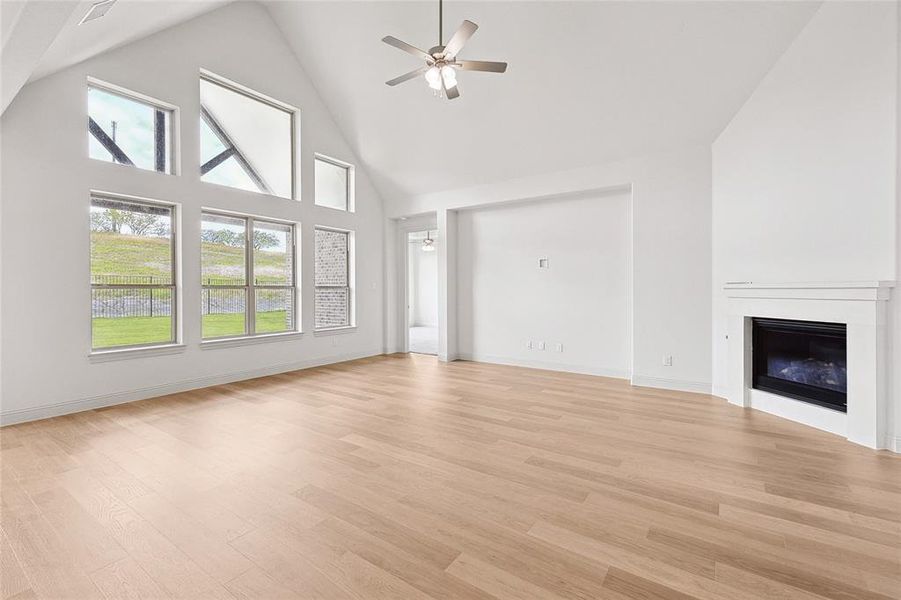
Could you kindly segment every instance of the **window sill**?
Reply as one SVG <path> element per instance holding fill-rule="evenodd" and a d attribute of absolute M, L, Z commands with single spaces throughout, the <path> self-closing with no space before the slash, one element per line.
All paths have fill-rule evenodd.
<path fill-rule="evenodd" d="M 314 337 L 336 335 L 356 332 L 355 331 L 357 326 L 353 325 L 348 326 L 335 327 L 327 328 L 323 328 L 314 330 Z"/>
<path fill-rule="evenodd" d="M 314 206 L 319 209 L 325 209 L 331 211 L 353 215 L 356 211 L 346 208 L 340 208 L 316 203 L 314 199 Z"/>
<path fill-rule="evenodd" d="M 184 344 L 167 344 L 165 345 L 137 347 L 133 348 L 102 350 L 91 352 L 88 357 L 91 362 L 106 362 L 152 356 L 174 354 L 183 352 L 186 347 Z"/>
<path fill-rule="evenodd" d="M 201 342 L 201 349 L 213 349 L 233 347 L 257 344 L 283 340 L 298 339 L 302 337 L 302 332 L 293 331 L 287 332 L 236 337 L 206 340 Z"/>

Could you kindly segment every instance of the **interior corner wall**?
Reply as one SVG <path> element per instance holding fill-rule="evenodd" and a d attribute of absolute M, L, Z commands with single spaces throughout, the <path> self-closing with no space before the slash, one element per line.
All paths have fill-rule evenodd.
<path fill-rule="evenodd" d="M 711 338 L 711 298 L 710 294 L 711 260 L 711 166 L 710 147 L 705 145 L 679 148 L 669 152 L 633 158 L 606 164 L 537 175 L 409 198 L 396 198 L 386 202 L 387 215 L 397 217 L 436 211 L 464 211 L 511 203 L 624 190 L 631 192 L 632 260 L 632 307 L 630 368 L 633 384 L 701 392 L 710 392 Z M 663 365 L 663 356 L 673 356 L 672 365 Z"/>
<path fill-rule="evenodd" d="M 713 202 L 714 390 L 721 395 L 727 387 L 724 284 L 729 281 L 786 282 L 890 280 L 896 276 L 895 178 L 898 158 L 896 140 L 897 4 L 885 2 L 824 3 L 713 145 Z"/>
<path fill-rule="evenodd" d="M 313 365 L 382 353 L 384 345 L 383 241 L 384 225 L 381 201 L 362 168 L 355 170 L 356 213 L 346 213 L 313 206 L 314 152 L 358 163 L 265 8 L 256 3 L 234 3 L 26 85 L 2 116 L 2 278 L 2 420 L 14 422 Z M 179 353 L 108 362 L 91 362 L 89 211 L 91 189 L 176 202 L 181 214 L 181 252 L 182 337 L 186 347 Z M 300 222 L 300 318 L 305 335 L 239 346 L 200 348 L 200 208 L 213 208 Z M 202 67 L 300 109 L 298 166 L 300 202 L 203 183 L 199 178 L 199 74 Z M 169 175 L 88 159 L 86 83 L 91 76 L 178 106 L 179 110 L 178 175 Z M 356 329 L 339 335 L 313 334 L 313 227 L 319 223 L 356 231 Z"/>

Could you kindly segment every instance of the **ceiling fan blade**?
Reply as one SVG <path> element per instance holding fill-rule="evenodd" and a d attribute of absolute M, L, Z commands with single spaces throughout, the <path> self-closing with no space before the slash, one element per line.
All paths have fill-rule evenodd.
<path fill-rule="evenodd" d="M 478 28 L 478 25 L 465 19 L 461 25 L 454 34 L 445 47 L 444 52 L 445 57 L 455 57 Z"/>
<path fill-rule="evenodd" d="M 426 52 L 392 36 L 387 36 L 381 39 L 382 41 L 387 44 L 409 53 L 430 63 L 434 62 L 434 58 Z"/>
<path fill-rule="evenodd" d="M 453 87 L 449 88 L 445 87 L 445 93 L 448 100 L 459 98 L 460 94 L 457 84 Z"/>
<path fill-rule="evenodd" d="M 424 66 L 385 82 L 389 86 L 394 86 L 414 78 L 424 73 L 428 70 L 429 66 Z"/>
<path fill-rule="evenodd" d="M 454 65 L 457 66 L 463 70 L 502 73 L 506 72 L 507 63 L 503 62 L 487 61 L 460 60 L 455 62 Z"/>

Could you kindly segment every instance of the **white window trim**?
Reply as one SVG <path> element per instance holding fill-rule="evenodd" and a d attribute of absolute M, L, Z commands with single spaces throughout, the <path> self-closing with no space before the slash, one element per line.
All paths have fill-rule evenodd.
<path fill-rule="evenodd" d="M 313 203 L 316 207 L 351 214 L 355 213 L 355 168 L 353 164 L 319 153 L 314 153 L 314 166 L 316 161 L 321 161 L 347 169 L 346 209 L 342 209 L 329 206 L 321 205 L 316 202 L 316 182 L 314 173 L 314 184 Z"/>
<path fill-rule="evenodd" d="M 139 171 L 177 176 L 181 174 L 181 162 L 180 158 L 181 148 L 180 110 L 178 106 L 151 96 L 93 77 L 89 76 L 86 79 L 88 89 L 93 88 L 98 89 L 170 112 L 170 117 L 168 153 L 169 170 L 165 172 L 140 168 L 113 162 L 107 164 L 123 167 L 135 168 Z M 85 114 L 89 114 L 86 105 Z"/>
<path fill-rule="evenodd" d="M 313 312 L 314 334 L 332 331 L 332 332 L 356 328 L 356 304 L 355 267 L 355 232 L 352 230 L 322 225 L 316 225 L 314 228 L 314 262 L 313 285 Z M 315 230 L 320 230 L 344 233 L 348 234 L 348 324 L 336 326 L 320 327 L 315 326 L 316 307 L 315 292 L 318 287 L 331 287 L 329 286 L 317 286 L 315 282 Z"/>
<path fill-rule="evenodd" d="M 107 350 L 102 350 L 94 351 L 89 354 L 89 361 L 93 363 L 98 363 L 165 355 L 176 354 L 183 352 L 187 348 L 185 344 L 177 343 L 172 344 L 165 344 L 154 346 L 115 348 Z"/>
<path fill-rule="evenodd" d="M 245 332 L 237 335 L 204 338 L 202 332 L 202 309 L 200 313 L 201 319 L 201 347 L 223 347 L 276 340 L 291 336 L 299 336 L 303 334 L 301 320 L 300 252 L 299 237 L 302 223 L 294 221 L 212 208 L 201 207 L 201 225 L 204 215 L 208 214 L 241 219 L 245 220 L 245 290 Z M 253 283 L 253 272 L 254 262 L 252 240 L 253 223 L 258 221 L 292 226 L 292 268 L 293 286 L 258 286 Z M 278 332 L 248 333 L 251 329 L 255 330 L 256 307 L 255 302 L 255 290 L 259 287 L 266 289 L 278 288 L 293 289 L 293 330 Z M 203 285 L 201 263 L 201 299 L 203 290 L 218 287 Z M 229 290 L 233 286 L 222 286 Z M 202 248 L 200 254 L 202 262 Z"/>
<path fill-rule="evenodd" d="M 289 331 L 285 332 L 265 333 L 255 335 L 247 336 L 226 337 L 205 339 L 201 343 L 201 348 L 205 350 L 210 349 L 225 348 L 234 347 L 279 341 L 285 341 L 299 339 L 303 337 L 304 333 L 299 331 Z"/>
<path fill-rule="evenodd" d="M 290 126 L 291 152 L 291 190 L 289 198 L 262 192 L 249 192 L 230 186 L 204 181 L 204 184 L 215 185 L 233 190 L 239 193 L 247 193 L 260 194 L 272 198 L 278 198 L 284 200 L 300 201 L 300 176 L 299 153 L 298 149 L 300 136 L 299 135 L 300 110 L 294 106 L 276 99 L 235 81 L 205 69 L 201 68 L 199 78 L 220 86 L 276 109 L 289 113 L 291 122 Z"/>
<path fill-rule="evenodd" d="M 181 258 L 182 254 L 181 225 L 181 206 L 177 203 L 137 196 L 92 189 L 89 193 L 89 203 L 96 197 L 127 202 L 146 204 L 169 208 L 172 212 L 170 227 L 172 236 L 172 299 L 173 341 L 160 343 L 93 348 L 93 314 L 88 320 L 89 357 L 94 361 L 105 357 L 110 360 L 176 352 L 181 351 L 184 347 L 182 340 L 182 299 Z M 93 311 L 93 284 L 89 284 L 90 301 Z M 90 250 L 89 252 L 89 276 L 90 274 Z M 90 236 L 90 221 L 88 230 Z"/>

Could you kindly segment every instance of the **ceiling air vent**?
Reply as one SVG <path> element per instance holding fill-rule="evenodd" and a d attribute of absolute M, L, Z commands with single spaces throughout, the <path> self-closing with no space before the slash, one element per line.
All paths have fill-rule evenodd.
<path fill-rule="evenodd" d="M 116 1 L 117 0 L 102 0 L 93 4 L 79 23 L 79 25 L 98 19 L 104 16 Z"/>

